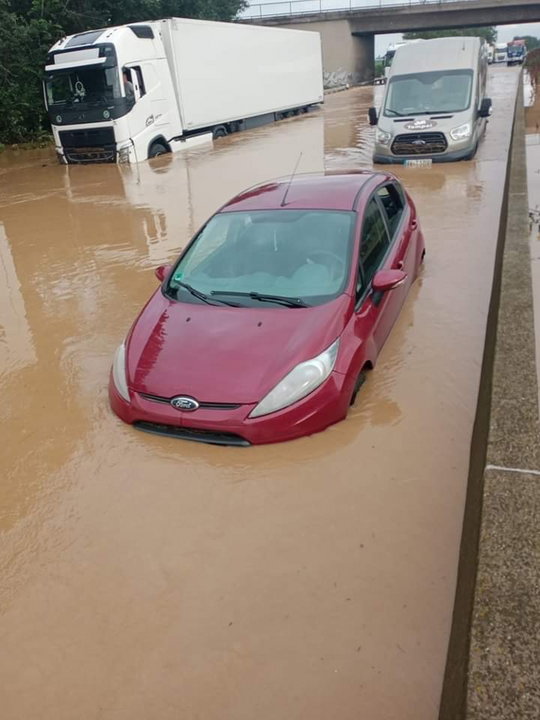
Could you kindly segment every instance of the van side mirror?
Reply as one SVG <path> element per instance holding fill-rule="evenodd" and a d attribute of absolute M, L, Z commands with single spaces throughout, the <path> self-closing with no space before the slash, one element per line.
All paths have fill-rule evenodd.
<path fill-rule="evenodd" d="M 369 123 L 371 126 L 375 126 L 378 124 L 378 120 L 377 111 L 375 107 L 370 107 L 368 110 L 368 115 Z"/>
<path fill-rule="evenodd" d="M 489 98 L 484 98 L 481 103 L 478 115 L 481 117 L 490 117 L 492 110 L 492 100 Z"/>
<path fill-rule="evenodd" d="M 171 269 L 172 265 L 161 265 L 155 269 L 155 274 L 157 278 L 160 282 L 163 282 L 169 273 Z"/>

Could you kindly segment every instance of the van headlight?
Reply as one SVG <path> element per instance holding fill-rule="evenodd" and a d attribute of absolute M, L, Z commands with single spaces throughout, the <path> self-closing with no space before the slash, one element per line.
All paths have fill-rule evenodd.
<path fill-rule="evenodd" d="M 125 343 L 122 343 L 116 351 L 113 362 L 112 369 L 114 384 L 119 394 L 128 402 L 130 402 L 130 398 L 127 384 L 126 369 L 125 347 Z"/>
<path fill-rule="evenodd" d="M 451 138 L 456 141 L 467 139 L 471 134 L 471 126 L 469 122 L 451 130 L 450 133 Z"/>
<path fill-rule="evenodd" d="M 307 361 L 300 363 L 281 380 L 250 413 L 249 417 L 254 418 L 272 413 L 290 405 L 305 397 L 322 384 L 329 376 L 334 368 L 339 346 L 339 338 L 333 344 L 319 355 Z"/>
<path fill-rule="evenodd" d="M 388 145 L 391 139 L 391 133 L 389 133 L 379 128 L 377 128 L 376 133 L 376 141 L 380 144 L 384 145 Z"/>

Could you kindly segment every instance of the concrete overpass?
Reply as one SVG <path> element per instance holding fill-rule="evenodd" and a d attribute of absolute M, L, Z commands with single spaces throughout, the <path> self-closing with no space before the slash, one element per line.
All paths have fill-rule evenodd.
<path fill-rule="evenodd" d="M 382 0 L 375 4 L 359 4 L 363 0 L 291 0 L 287 2 L 250 5 L 241 21 L 253 23 L 316 31 L 321 33 L 326 86 L 348 83 L 352 84 L 372 80 L 374 73 L 374 35 L 379 34 L 491 25 L 517 24 L 540 21 L 540 2 L 536 0 L 442 0 L 418 2 L 410 0 L 400 3 L 393 0 L 391 5 Z"/>

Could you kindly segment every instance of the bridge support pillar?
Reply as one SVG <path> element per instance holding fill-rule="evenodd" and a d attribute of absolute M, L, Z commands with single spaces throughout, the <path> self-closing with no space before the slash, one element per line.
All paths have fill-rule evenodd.
<path fill-rule="evenodd" d="M 341 20 L 304 22 L 290 23 L 280 22 L 280 27 L 309 31 L 315 31 L 320 33 L 322 46 L 324 81 L 325 88 L 330 88 L 349 84 L 349 85 L 372 81 L 374 76 L 374 34 L 359 34 L 353 35 L 351 24 L 346 18 Z"/>

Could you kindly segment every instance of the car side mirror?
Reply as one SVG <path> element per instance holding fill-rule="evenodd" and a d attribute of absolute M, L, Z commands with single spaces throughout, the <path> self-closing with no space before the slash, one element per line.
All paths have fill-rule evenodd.
<path fill-rule="evenodd" d="M 480 117 L 490 117 L 492 110 L 492 100 L 489 98 L 484 98 L 481 103 L 480 108 L 478 113 Z"/>
<path fill-rule="evenodd" d="M 161 265 L 155 269 L 155 274 L 157 278 L 160 282 L 163 282 L 169 273 L 171 269 L 172 265 Z"/>
<path fill-rule="evenodd" d="M 395 269 L 390 269 L 388 270 L 382 270 L 377 272 L 374 276 L 372 282 L 372 288 L 375 293 L 383 293 L 391 290 L 403 284 L 407 278 L 407 274 L 401 270 Z"/>
<path fill-rule="evenodd" d="M 375 126 L 378 124 L 378 120 L 377 111 L 375 107 L 370 107 L 368 110 L 368 115 L 369 123 L 371 126 Z"/>

